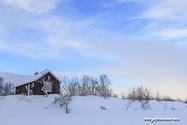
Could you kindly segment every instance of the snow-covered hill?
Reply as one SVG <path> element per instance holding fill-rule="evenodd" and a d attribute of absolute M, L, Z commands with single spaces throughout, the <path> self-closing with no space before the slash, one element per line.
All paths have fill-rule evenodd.
<path fill-rule="evenodd" d="M 14 84 L 15 86 L 17 84 L 22 80 L 27 77 L 29 77 L 29 75 L 23 75 L 11 73 L 5 72 L 1 72 L 0 70 L 0 77 L 5 79 L 3 80 L 6 82 L 10 82 Z"/>
<path fill-rule="evenodd" d="M 140 108 L 140 102 L 136 101 L 132 103 L 128 110 L 126 110 L 126 105 L 128 104 L 128 100 L 124 100 L 112 97 L 107 99 L 104 99 L 100 97 L 92 96 L 82 97 L 78 96 L 74 97 L 71 104 L 70 103 L 71 113 L 66 115 L 64 109 L 59 107 L 57 104 L 53 105 L 52 103 L 55 97 L 59 95 L 49 95 L 49 97 L 39 96 L 30 96 L 14 95 L 10 95 L 12 96 L 0 97 L 0 125 L 150 125 L 154 124 L 163 125 L 186 125 L 187 121 L 187 104 L 179 102 L 159 102 L 154 100 L 150 102 L 151 110 L 144 110 Z M 154 122 L 148 121 L 144 121 L 144 118 L 156 118 L 161 118 L 180 118 L 180 121 L 160 121 Z M 107 110 L 101 110 L 100 106 L 104 106 Z"/>

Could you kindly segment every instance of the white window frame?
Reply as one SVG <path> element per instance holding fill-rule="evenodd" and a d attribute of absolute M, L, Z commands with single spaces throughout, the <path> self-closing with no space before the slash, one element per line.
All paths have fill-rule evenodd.
<path fill-rule="evenodd" d="M 27 85 L 25 85 L 26 91 L 27 89 Z"/>
<path fill-rule="evenodd" d="M 48 80 L 50 80 L 50 76 L 48 76 Z"/>
<path fill-rule="evenodd" d="M 52 92 L 52 82 L 47 82 L 46 81 L 45 88 L 48 92 Z"/>
<path fill-rule="evenodd" d="M 35 87 L 34 86 L 34 83 L 33 82 L 31 88 Z"/>

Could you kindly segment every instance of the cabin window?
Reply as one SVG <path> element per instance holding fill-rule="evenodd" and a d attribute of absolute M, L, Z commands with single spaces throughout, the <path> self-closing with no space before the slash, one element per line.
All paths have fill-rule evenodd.
<path fill-rule="evenodd" d="M 31 87 L 34 87 L 34 83 L 32 83 Z"/>
<path fill-rule="evenodd" d="M 27 85 L 25 85 L 26 91 L 27 89 Z"/>
<path fill-rule="evenodd" d="M 50 76 L 48 76 L 48 80 L 50 80 Z"/>
<path fill-rule="evenodd" d="M 29 90 L 29 95 L 33 95 L 33 91 L 31 90 Z"/>
<path fill-rule="evenodd" d="M 29 90 L 29 95 L 33 95 L 33 91 L 31 90 Z"/>
<path fill-rule="evenodd" d="M 52 92 L 52 82 L 47 82 L 45 85 L 45 89 L 49 92 Z"/>

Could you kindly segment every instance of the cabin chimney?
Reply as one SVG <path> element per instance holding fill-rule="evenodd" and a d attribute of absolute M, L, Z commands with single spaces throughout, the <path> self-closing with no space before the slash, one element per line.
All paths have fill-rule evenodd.
<path fill-rule="evenodd" d="M 38 73 L 37 70 L 34 74 L 35 75 L 39 74 Z"/>

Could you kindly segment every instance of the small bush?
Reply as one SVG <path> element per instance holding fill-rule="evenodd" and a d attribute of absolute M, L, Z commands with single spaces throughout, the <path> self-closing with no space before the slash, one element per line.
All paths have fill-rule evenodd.
<path fill-rule="evenodd" d="M 172 106 L 171 107 L 171 110 L 175 110 L 177 109 Z"/>
<path fill-rule="evenodd" d="M 71 110 L 69 107 L 68 107 L 72 100 L 72 97 L 67 95 L 60 95 L 59 97 L 55 97 L 54 100 L 53 104 L 57 104 L 61 107 L 65 106 L 66 115 L 67 114 L 69 114 Z"/>
<path fill-rule="evenodd" d="M 163 96 L 161 100 L 162 101 L 177 101 L 175 99 L 168 96 Z"/>
<path fill-rule="evenodd" d="M 168 107 L 165 102 L 164 105 L 164 110 Z"/>
<path fill-rule="evenodd" d="M 116 94 L 113 94 L 113 97 L 118 98 L 120 97 Z"/>
<path fill-rule="evenodd" d="M 131 105 L 131 100 L 129 100 L 127 104 L 124 106 L 126 106 L 126 110 L 128 110 L 128 109 Z"/>
<path fill-rule="evenodd" d="M 135 87 L 131 89 L 130 88 L 127 95 L 127 99 L 132 99 L 134 103 L 134 100 L 139 100 L 141 102 L 143 100 L 147 100 L 148 101 L 152 99 L 153 97 L 151 96 L 153 96 L 151 92 L 151 89 L 146 88 L 148 87 L 143 87 L 143 84 L 142 86 L 135 88 L 137 87 Z"/>
<path fill-rule="evenodd" d="M 104 106 L 100 106 L 101 110 L 107 110 Z"/>
<path fill-rule="evenodd" d="M 183 102 L 186 103 L 187 103 L 187 99 Z"/>
<path fill-rule="evenodd" d="M 150 105 L 148 101 L 141 101 L 141 108 L 145 110 L 151 110 L 151 109 Z"/>

